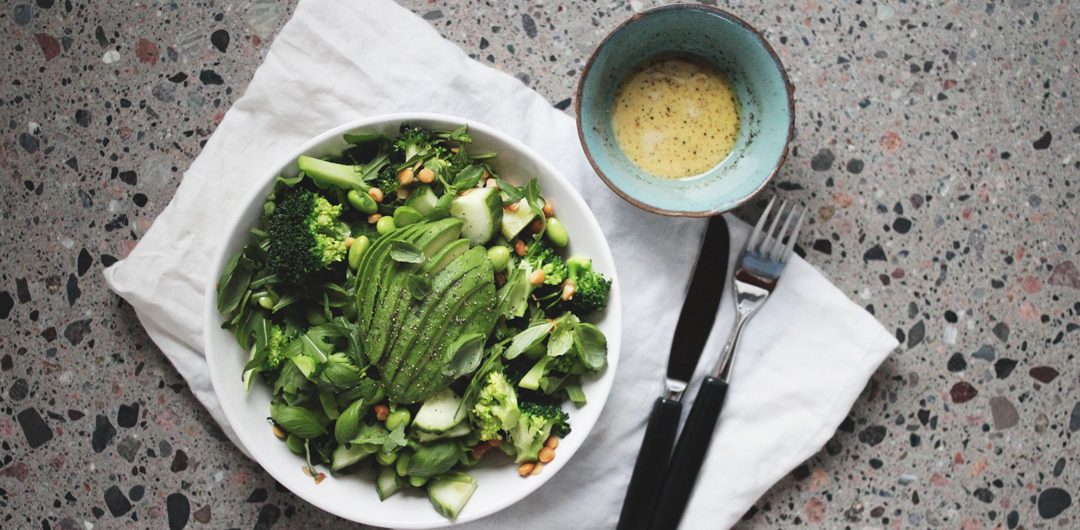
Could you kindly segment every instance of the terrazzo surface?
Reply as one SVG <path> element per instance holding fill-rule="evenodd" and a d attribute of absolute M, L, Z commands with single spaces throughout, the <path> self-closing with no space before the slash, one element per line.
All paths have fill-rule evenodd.
<path fill-rule="evenodd" d="M 809 0 L 792 4 L 749 2 L 727 6 L 764 31 L 790 72 L 797 96 L 797 139 L 775 186 L 780 194 L 808 205 L 818 219 L 799 239 L 808 259 L 897 334 L 902 346 L 881 366 L 832 441 L 754 504 L 740 528 L 1080 528 L 1080 213 L 1079 4 L 1066 2 L 856 3 Z M 3 3 L 0 19 L 0 338 L 0 528 L 267 528 L 334 527 L 344 524 L 292 496 L 230 445 L 143 331 L 130 308 L 106 289 L 100 271 L 132 248 L 170 198 L 181 177 L 232 102 L 240 95 L 293 6 L 268 0 L 128 3 L 40 0 Z M 591 49 L 609 29 L 649 3 L 563 1 L 438 3 L 410 0 L 405 4 L 477 59 L 515 75 L 562 109 L 568 109 L 580 70 Z"/>

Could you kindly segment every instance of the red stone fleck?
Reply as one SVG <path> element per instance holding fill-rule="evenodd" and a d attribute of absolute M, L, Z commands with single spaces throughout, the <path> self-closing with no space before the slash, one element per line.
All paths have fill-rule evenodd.
<path fill-rule="evenodd" d="M 34 35 L 45 56 L 45 60 L 50 60 L 60 54 L 61 50 L 59 42 L 53 37 L 47 34 L 39 33 Z"/>
<path fill-rule="evenodd" d="M 931 484 L 941 487 L 948 485 L 948 479 L 947 479 L 938 473 L 934 472 L 931 476 L 929 480 Z"/>
<path fill-rule="evenodd" d="M 1064 261 L 1055 266 L 1048 280 L 1049 284 L 1057 286 L 1068 287 L 1074 289 L 1080 289 L 1080 271 L 1072 261 Z"/>
<path fill-rule="evenodd" d="M 1033 320 L 1039 318 L 1039 313 L 1037 308 L 1033 304 L 1025 302 L 1021 305 L 1019 309 L 1020 315 L 1023 319 L 1028 320 Z"/>
<path fill-rule="evenodd" d="M 1040 280 L 1036 277 L 1032 276 L 1028 276 L 1021 280 L 1021 286 L 1023 290 L 1027 293 L 1031 294 L 1039 292 L 1041 289 L 1041 284 Z"/>
<path fill-rule="evenodd" d="M 827 508 L 826 504 L 816 497 L 812 497 L 806 504 L 804 507 L 804 513 L 808 522 L 815 524 L 820 523 L 824 520 L 826 514 Z"/>
<path fill-rule="evenodd" d="M 145 38 L 140 38 L 136 45 L 135 53 L 140 62 L 153 65 L 158 61 L 159 55 L 159 51 L 157 45 Z"/>
<path fill-rule="evenodd" d="M 253 35 L 252 38 L 252 45 L 256 48 L 257 48 L 261 47 L 262 41 L 262 39 L 257 35 Z"/>
<path fill-rule="evenodd" d="M 1035 379 L 1043 383 L 1049 383 L 1055 379 L 1059 374 L 1057 370 L 1048 366 L 1038 366 L 1030 369 L 1029 375 Z"/>
<path fill-rule="evenodd" d="M 960 404 L 968 402 L 975 397 L 978 393 L 976 389 L 971 384 L 964 381 L 960 381 L 953 386 L 950 390 L 950 395 L 954 404 Z"/>
<path fill-rule="evenodd" d="M 904 269 L 897 267 L 891 274 L 891 276 L 895 279 L 900 279 L 904 278 L 906 273 Z"/>
<path fill-rule="evenodd" d="M 16 478 L 19 482 L 25 482 L 29 472 L 29 468 L 24 462 L 18 462 L 1 470 L 0 471 L 0 476 Z"/>
<path fill-rule="evenodd" d="M 897 150 L 902 144 L 901 138 L 899 134 L 893 131 L 888 131 L 881 137 L 880 142 L 881 147 L 889 152 Z"/>
<path fill-rule="evenodd" d="M 963 219 L 968 220 L 971 218 L 972 212 L 972 208 L 968 207 L 964 207 L 966 208 L 963 208 L 961 214 Z"/>
<path fill-rule="evenodd" d="M 948 90 L 956 86 L 957 82 L 955 79 L 946 79 L 943 83 L 943 89 Z"/>

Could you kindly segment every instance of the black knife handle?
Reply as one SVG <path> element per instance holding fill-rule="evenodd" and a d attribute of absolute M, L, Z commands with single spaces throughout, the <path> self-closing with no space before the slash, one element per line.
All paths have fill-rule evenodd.
<path fill-rule="evenodd" d="M 719 379 L 707 376 L 702 382 L 670 461 L 666 478 L 663 482 L 660 496 L 652 521 L 651 528 L 666 530 L 677 528 L 684 513 L 711 442 L 717 421 L 725 400 L 728 384 Z"/>
<path fill-rule="evenodd" d="M 681 402 L 661 397 L 655 401 L 633 471 L 617 526 L 618 530 L 634 530 L 647 528 L 653 509 L 658 498 L 678 426 L 682 408 Z"/>

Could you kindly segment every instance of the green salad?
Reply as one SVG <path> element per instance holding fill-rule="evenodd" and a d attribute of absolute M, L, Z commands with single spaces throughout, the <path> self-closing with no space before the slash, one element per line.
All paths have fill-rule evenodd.
<path fill-rule="evenodd" d="M 572 426 L 563 403 L 585 404 L 581 378 L 600 372 L 606 364 L 606 338 L 587 318 L 606 307 L 611 284 L 585 256 L 566 256 L 569 235 L 533 178 L 520 187 L 505 180 L 489 164 L 498 154 L 471 152 L 468 128 L 437 132 L 404 124 L 394 138 L 379 134 L 346 134 L 348 146 L 339 156 L 298 158 L 298 175 L 279 177 L 247 245 L 227 262 L 218 284 L 218 309 L 241 347 L 250 354 L 241 384 L 266 384 L 273 390 L 268 409 L 273 433 L 306 461 L 301 470 L 320 483 L 326 476 L 321 467 L 335 474 L 374 469 L 376 491 L 382 500 L 407 487 L 424 488 L 437 512 L 453 520 L 478 486 L 468 471 L 489 453 L 503 452 L 508 468 L 524 477 L 540 473 Z"/>

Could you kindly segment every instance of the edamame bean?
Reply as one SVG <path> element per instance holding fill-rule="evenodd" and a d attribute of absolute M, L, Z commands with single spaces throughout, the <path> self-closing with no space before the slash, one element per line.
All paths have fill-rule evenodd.
<path fill-rule="evenodd" d="M 400 425 L 407 426 L 411 419 L 411 414 L 407 409 L 399 408 L 390 413 L 385 422 L 386 428 L 392 431 Z"/>
<path fill-rule="evenodd" d="M 263 205 L 264 213 L 267 217 L 271 216 L 274 212 L 276 208 L 276 204 L 272 201 L 268 201 Z"/>
<path fill-rule="evenodd" d="M 352 206 L 363 213 L 371 214 L 377 212 L 378 206 L 374 199 L 367 194 L 354 189 L 348 192 L 347 199 Z"/>
<path fill-rule="evenodd" d="M 400 454 L 395 463 L 395 470 L 398 476 L 405 477 L 408 469 L 408 465 L 411 458 L 411 453 L 407 453 L 403 454 Z"/>
<path fill-rule="evenodd" d="M 391 465 L 397 460 L 398 454 L 394 452 L 387 453 L 380 450 L 375 456 L 378 463 L 382 465 L 387 466 Z"/>
<path fill-rule="evenodd" d="M 274 302 L 273 298 L 269 295 L 263 295 L 257 298 L 257 303 L 263 308 L 269 310 L 273 308 Z"/>
<path fill-rule="evenodd" d="M 566 246 L 569 241 L 569 235 L 566 229 L 560 221 L 556 217 L 552 217 L 547 220 L 545 235 L 553 246 L 561 248 Z"/>
<path fill-rule="evenodd" d="M 495 272 L 502 272 L 506 270 L 510 256 L 510 248 L 500 245 L 492 247 L 487 250 L 488 257 Z"/>
<path fill-rule="evenodd" d="M 403 227 L 419 221 L 423 219 L 423 216 L 417 209 L 410 206 L 401 206 L 396 209 L 393 216 L 396 227 Z"/>
<path fill-rule="evenodd" d="M 354 239 L 349 249 L 348 256 L 348 264 L 351 269 L 356 270 L 358 269 L 362 256 L 370 244 L 370 239 L 366 236 L 361 236 Z"/>
<path fill-rule="evenodd" d="M 378 234 L 383 235 L 391 232 L 396 229 L 396 224 L 393 217 L 389 216 L 383 216 L 376 222 L 376 230 Z"/>
<path fill-rule="evenodd" d="M 429 478 L 423 477 L 409 476 L 409 482 L 412 486 L 417 487 L 421 487 L 426 484 Z"/>

